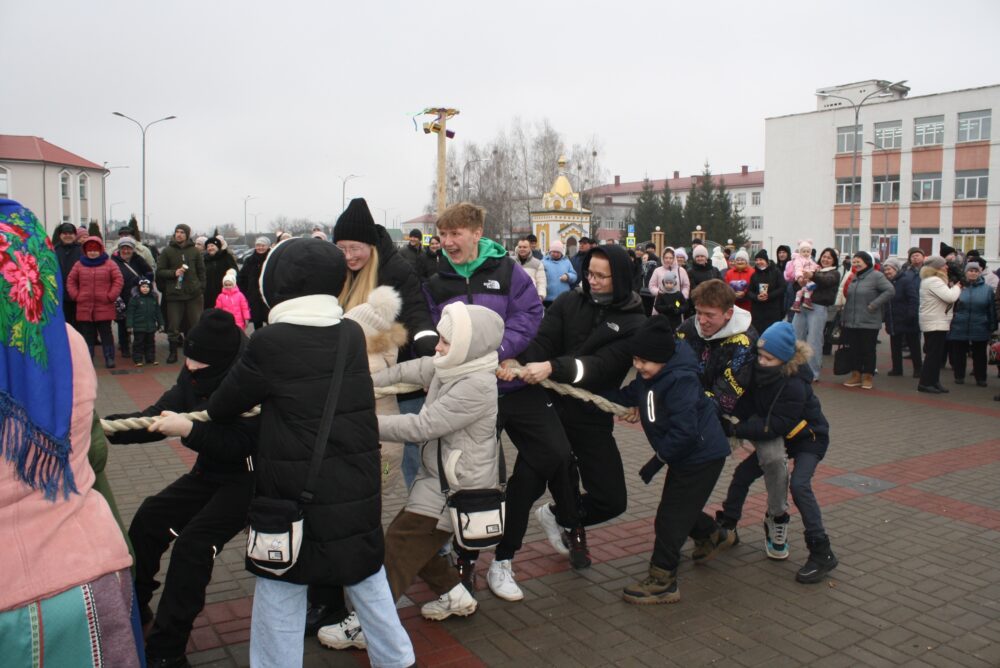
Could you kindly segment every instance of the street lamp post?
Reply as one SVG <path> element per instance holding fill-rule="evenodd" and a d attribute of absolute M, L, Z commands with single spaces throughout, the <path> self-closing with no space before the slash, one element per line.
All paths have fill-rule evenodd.
<path fill-rule="evenodd" d="M 883 208 L 883 238 L 886 244 L 886 256 L 892 244 L 889 243 L 887 229 L 888 205 L 892 200 L 892 189 L 889 182 L 890 163 L 889 158 L 889 151 L 887 147 L 879 147 L 873 142 L 867 142 L 865 143 L 872 146 L 873 150 L 881 150 L 885 158 L 885 176 L 881 193 L 881 201 Z M 897 239 L 899 235 L 898 224 L 897 225 Z M 885 192 L 888 187 L 888 200 Z M 884 261 L 886 257 L 879 258 Z"/>
<path fill-rule="evenodd" d="M 142 137 L 142 231 L 145 235 L 146 229 L 146 133 L 149 127 L 157 123 L 178 118 L 173 115 L 156 120 L 144 125 L 135 119 L 116 111 L 112 114 L 124 118 L 136 124 L 140 129 Z"/>
<path fill-rule="evenodd" d="M 250 199 L 254 199 L 256 196 L 248 195 L 243 198 L 244 204 L 244 242 L 246 242 L 248 233 L 247 230 L 247 204 Z"/>
<path fill-rule="evenodd" d="M 470 165 L 481 162 L 491 161 L 493 158 L 481 158 L 477 159 L 467 160 L 464 165 L 463 170 L 463 177 L 462 186 L 463 200 L 467 201 L 469 196 L 467 184 L 467 172 Z"/>
<path fill-rule="evenodd" d="M 105 226 L 105 240 L 109 239 L 110 233 L 110 227 L 109 229 L 110 222 L 113 218 L 113 210 L 114 206 L 120 204 L 124 203 L 124 201 L 119 201 L 110 203 L 110 212 L 108 220 Z"/>
<path fill-rule="evenodd" d="M 104 233 L 105 239 L 107 239 L 109 230 L 110 219 L 109 218 L 107 198 L 106 193 L 107 189 L 106 185 L 106 181 L 111 172 L 110 171 L 111 169 L 128 168 L 128 165 L 113 165 L 109 167 L 108 163 L 106 160 L 103 164 L 104 171 L 102 175 L 102 207 L 104 215 Z"/>
<path fill-rule="evenodd" d="M 338 176 L 342 182 L 342 213 L 346 208 L 346 183 L 350 180 L 356 178 L 360 178 L 361 175 L 350 174 L 345 177 Z"/>
<path fill-rule="evenodd" d="M 898 82 L 884 85 L 864 97 L 858 102 L 846 97 L 825 92 L 818 92 L 817 95 L 821 97 L 831 97 L 843 100 L 849 103 L 854 108 L 854 134 L 852 144 L 852 169 L 850 213 L 847 246 L 849 255 L 855 253 L 853 237 L 854 232 L 856 193 L 858 203 L 860 203 L 860 191 L 857 187 L 858 134 L 859 116 L 862 105 L 869 99 L 876 96 L 881 97 L 888 91 L 897 85 L 901 85 L 907 81 L 903 80 Z"/>
<path fill-rule="evenodd" d="M 387 212 L 395 208 L 396 207 L 381 208 L 383 207 L 374 207 L 378 210 L 383 211 L 383 227 L 388 229 L 387 222 Z"/>

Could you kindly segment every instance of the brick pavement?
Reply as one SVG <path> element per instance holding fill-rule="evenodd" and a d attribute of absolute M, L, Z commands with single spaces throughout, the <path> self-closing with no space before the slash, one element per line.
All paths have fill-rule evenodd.
<path fill-rule="evenodd" d="M 629 481 L 629 508 L 619 519 L 589 531 L 594 567 L 577 574 L 549 547 L 540 528 L 533 523 L 514 565 L 526 599 L 520 603 L 503 602 L 484 589 L 485 573 L 480 573 L 479 611 L 470 618 L 433 623 L 421 619 L 416 605 L 433 597 L 421 582 L 411 587 L 399 610 L 423 666 L 753 666 L 1000 666 L 1000 573 L 995 564 L 1000 543 L 1000 452 L 1000 404 L 991 401 L 1000 381 L 990 378 L 990 388 L 951 385 L 948 371 L 942 380 L 953 392 L 938 398 L 917 394 L 914 379 L 877 377 L 875 391 L 842 388 L 828 376 L 816 387 L 832 426 L 832 448 L 817 473 L 815 487 L 840 565 L 828 582 L 817 586 L 798 585 L 793 576 L 806 554 L 798 521 L 793 519 L 790 560 L 769 562 L 762 551 L 765 496 L 760 484 L 748 501 L 738 547 L 698 569 L 685 560 L 680 567 L 680 604 L 637 608 L 621 602 L 621 588 L 645 573 L 662 476 L 647 488 L 634 474 L 650 454 L 640 429 L 622 424 L 616 430 Z M 249 621 L 254 578 L 243 570 L 242 535 L 228 544 L 217 559 L 205 611 L 198 617 L 188 656 L 195 666 L 248 666 Z M 176 441 L 138 446 L 112 446 L 107 471 L 127 522 L 144 496 L 162 488 L 190 466 L 194 456 Z M 126 361 L 113 374 L 101 369 L 98 409 L 101 414 L 146 406 L 171 384 L 179 366 L 134 368 Z M 367 666 L 365 652 L 331 652 L 308 640 L 305 666 Z M 385 500 L 384 519 L 388 523 L 404 502 L 400 483 Z M 729 461 L 711 503 L 720 503 L 736 460 Z M 478 567 L 484 572 L 490 557 L 485 555 Z"/>

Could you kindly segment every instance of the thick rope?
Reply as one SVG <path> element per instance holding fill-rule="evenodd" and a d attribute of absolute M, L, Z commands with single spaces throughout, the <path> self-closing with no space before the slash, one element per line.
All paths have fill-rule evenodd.
<path fill-rule="evenodd" d="M 582 401 L 592 403 L 601 410 L 620 417 L 630 414 L 631 410 L 587 391 L 564 384 L 545 379 L 538 384 L 563 396 L 569 396 Z M 146 429 L 157 419 L 153 417 L 139 417 L 114 420 L 101 420 L 101 426 L 106 434 L 137 429 Z M 393 385 L 375 388 L 375 397 L 380 398 L 424 390 L 420 385 L 398 383 Z M 181 413 L 180 416 L 198 422 L 209 422 L 207 411 L 200 411 L 191 413 Z M 256 406 L 242 416 L 251 417 L 260 413 L 260 407 Z M 517 374 L 522 367 L 515 362 L 510 368 Z"/>

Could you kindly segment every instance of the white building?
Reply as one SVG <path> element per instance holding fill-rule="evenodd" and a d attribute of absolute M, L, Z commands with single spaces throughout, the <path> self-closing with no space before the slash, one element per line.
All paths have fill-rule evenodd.
<path fill-rule="evenodd" d="M 619 239 L 626 230 L 626 221 L 643 189 L 645 181 L 622 182 L 620 176 L 615 175 L 613 184 L 602 185 L 587 192 L 591 197 L 592 225 L 599 240 Z M 744 217 L 752 249 L 757 250 L 765 246 L 763 193 L 764 189 L 764 171 L 752 171 L 743 165 L 740 172 L 713 174 L 712 178 L 716 186 L 724 184 L 735 208 L 739 209 Z M 655 195 L 661 196 L 668 186 L 671 193 L 683 206 L 692 187 L 703 176 L 699 174 L 682 178 L 677 170 L 670 179 L 649 179 Z M 667 244 L 688 246 L 689 239 L 666 239 Z M 712 240 L 724 244 L 725 240 Z"/>
<path fill-rule="evenodd" d="M 940 241 L 963 250 L 978 248 L 990 259 L 1000 256 L 1000 201 L 989 193 L 990 182 L 1000 173 L 1000 152 L 991 150 L 991 110 L 1000 107 L 1000 85 L 907 98 L 909 88 L 877 79 L 818 90 L 816 111 L 765 119 L 765 161 L 768 183 L 763 232 L 769 242 L 794 244 L 800 238 L 812 238 L 818 247 L 833 246 L 842 251 L 847 250 L 849 230 L 853 229 L 854 248 L 870 249 L 883 255 L 904 255 L 912 245 L 937 254 Z M 873 95 L 860 107 L 854 106 L 868 95 Z M 859 109 L 858 125 L 855 129 L 855 108 Z"/>
<path fill-rule="evenodd" d="M 104 177 L 110 172 L 103 167 L 52 144 L 39 137 L 12 135 L 0 135 L 0 197 L 16 200 L 33 212 L 49 231 L 65 221 L 85 228 L 92 222 L 98 222 L 103 230 L 105 225 Z"/>

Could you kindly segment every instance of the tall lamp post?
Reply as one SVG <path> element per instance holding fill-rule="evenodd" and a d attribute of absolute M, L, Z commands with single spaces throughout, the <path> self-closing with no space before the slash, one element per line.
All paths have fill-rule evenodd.
<path fill-rule="evenodd" d="M 346 208 L 346 183 L 350 180 L 356 178 L 360 178 L 361 175 L 350 174 L 349 176 L 343 177 L 338 176 L 342 182 L 342 213 Z"/>
<path fill-rule="evenodd" d="M 889 149 L 885 147 L 879 147 L 876 143 L 868 141 L 867 144 L 873 147 L 873 153 L 878 150 L 882 151 L 885 158 L 885 174 L 880 198 L 883 208 L 883 232 L 882 236 L 886 244 L 886 256 L 891 248 L 888 238 L 887 228 L 888 206 L 889 202 L 893 201 L 892 190 L 889 180 L 890 166 L 889 153 Z M 897 222 L 897 239 L 899 231 Z M 879 258 L 884 261 L 886 257 Z M 886 195 L 888 187 L 888 199 Z"/>
<path fill-rule="evenodd" d="M 128 165 L 113 165 L 109 166 L 107 160 L 103 164 L 104 171 L 102 175 L 102 207 L 104 210 L 104 235 L 106 240 L 108 236 L 110 221 L 108 211 L 108 206 L 106 194 L 107 189 L 106 184 L 107 179 L 110 174 L 110 169 L 123 169 L 128 168 Z"/>
<path fill-rule="evenodd" d="M 145 235 L 146 229 L 146 133 L 149 127 L 157 123 L 174 119 L 178 117 L 173 115 L 158 119 L 145 125 L 133 118 L 116 111 L 112 114 L 124 118 L 136 124 L 140 129 L 142 137 L 142 231 Z"/>
<path fill-rule="evenodd" d="M 243 198 L 244 204 L 244 241 L 245 243 L 248 235 L 247 228 L 247 205 L 248 201 L 255 198 L 255 196 L 248 195 Z"/>
<path fill-rule="evenodd" d="M 858 203 L 860 203 L 860 191 L 857 187 L 857 177 L 858 143 L 857 131 L 859 123 L 859 116 L 862 105 L 872 97 L 884 97 L 887 92 L 895 86 L 905 84 L 906 80 L 896 82 L 882 86 L 867 95 L 857 102 L 850 98 L 826 92 L 817 92 L 818 97 L 830 97 L 840 99 L 849 103 L 854 110 L 854 135 L 852 143 L 852 169 L 850 213 L 847 246 L 849 255 L 855 252 L 854 245 L 854 229 L 856 194 Z"/>

